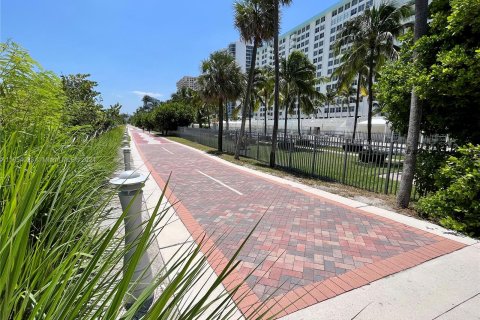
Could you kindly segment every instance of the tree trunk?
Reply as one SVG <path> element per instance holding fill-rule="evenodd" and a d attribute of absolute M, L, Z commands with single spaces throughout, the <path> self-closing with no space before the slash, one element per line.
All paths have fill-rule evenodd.
<path fill-rule="evenodd" d="M 285 112 L 284 129 L 284 141 L 286 141 L 287 137 L 287 132 L 288 116 L 288 105 L 286 105 L 285 108 Z"/>
<path fill-rule="evenodd" d="M 226 130 L 229 131 L 229 120 L 228 105 L 228 101 L 225 105 L 225 114 L 226 126 Z"/>
<path fill-rule="evenodd" d="M 274 56 L 275 79 L 274 96 L 274 121 L 272 135 L 272 146 L 270 156 L 270 167 L 273 168 L 275 167 L 275 160 L 277 144 L 278 125 L 279 117 L 279 61 L 278 52 L 279 30 L 279 0 L 274 0 Z"/>
<path fill-rule="evenodd" d="M 329 118 L 329 114 L 330 104 L 331 103 L 327 102 L 327 120 Z"/>
<path fill-rule="evenodd" d="M 267 133 L 267 113 L 268 108 L 267 95 L 265 95 L 265 107 L 264 124 L 264 134 L 266 137 Z"/>
<path fill-rule="evenodd" d="M 223 99 L 219 99 L 218 111 L 219 113 L 219 119 L 218 138 L 218 151 L 221 152 L 222 152 L 223 148 L 222 141 L 223 143 L 223 111 L 224 107 L 223 103 Z"/>
<path fill-rule="evenodd" d="M 250 103 L 249 114 L 249 134 L 251 138 L 252 130 L 251 120 L 252 116 L 252 103 Z"/>
<path fill-rule="evenodd" d="M 241 109 L 242 115 L 240 133 L 237 138 L 235 150 L 234 158 L 238 160 L 239 158 L 241 145 L 243 144 L 245 132 L 245 126 L 247 114 L 247 110 L 250 104 L 250 93 L 252 88 L 252 84 L 254 79 L 254 73 L 256 58 L 258 44 L 258 40 L 256 38 L 253 45 L 252 56 L 250 67 L 248 79 L 247 86 L 245 94 L 244 102 Z"/>
<path fill-rule="evenodd" d="M 358 76 L 357 86 L 356 95 L 355 107 L 354 122 L 352 138 L 352 142 L 355 140 L 357 127 L 358 115 L 359 107 L 360 89 L 361 73 L 359 73 Z"/>
<path fill-rule="evenodd" d="M 298 133 L 301 138 L 301 127 L 300 114 L 301 116 L 300 107 L 300 96 L 298 96 L 297 99 L 297 119 Z"/>
<path fill-rule="evenodd" d="M 372 123 L 373 101 L 373 68 L 374 64 L 373 59 L 373 52 L 371 52 L 371 57 L 369 62 L 368 83 L 368 112 L 367 117 L 368 121 L 367 128 L 367 139 L 369 147 L 370 149 L 371 147 L 371 141 L 372 141 L 371 137 Z"/>
<path fill-rule="evenodd" d="M 403 208 L 408 207 L 410 200 L 416 163 L 421 119 L 422 113 L 421 102 L 415 92 L 415 88 L 412 88 L 411 100 L 408 131 L 406 145 L 406 152 L 400 185 L 397 197 L 397 205 Z M 428 25 L 427 26 L 428 12 L 428 0 L 415 0 L 415 17 L 414 40 L 416 41 L 427 33 Z M 418 60 L 418 52 L 414 51 L 414 60 Z"/>

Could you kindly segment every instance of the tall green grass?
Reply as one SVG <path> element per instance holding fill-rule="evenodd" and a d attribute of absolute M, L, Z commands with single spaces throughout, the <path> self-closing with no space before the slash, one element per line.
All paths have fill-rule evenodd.
<path fill-rule="evenodd" d="M 95 138 L 80 137 L 70 138 L 58 132 L 45 131 L 28 133 L 19 131 L 11 133 L 0 132 L 0 319 L 119 319 L 136 319 L 138 310 L 146 299 L 158 288 L 162 288 L 144 319 L 195 319 L 199 318 L 232 319 L 235 307 L 228 292 L 216 293 L 222 286 L 222 282 L 239 264 L 233 260 L 244 245 L 239 246 L 237 253 L 221 274 L 212 281 L 209 275 L 207 259 L 211 252 L 202 255 L 201 248 L 194 243 L 186 243 L 180 246 L 174 257 L 158 270 L 152 283 L 142 296 L 128 311 L 124 311 L 123 305 L 136 264 L 156 236 L 161 236 L 161 230 L 169 222 L 166 216 L 167 208 L 160 208 L 161 198 L 150 219 L 145 222 L 143 235 L 135 244 L 136 250 L 128 266 L 122 267 L 123 257 L 128 248 L 124 246 L 123 224 L 124 214 L 114 216 L 108 209 L 116 191 L 109 187 L 108 180 L 119 165 L 118 152 L 124 128 L 116 128 Z M 206 289 L 201 293 L 194 289 L 200 286 Z M 252 311 L 252 317 L 263 317 Z"/>

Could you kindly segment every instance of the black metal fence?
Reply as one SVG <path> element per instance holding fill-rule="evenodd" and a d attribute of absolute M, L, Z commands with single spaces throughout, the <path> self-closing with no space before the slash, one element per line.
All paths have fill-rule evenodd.
<path fill-rule="evenodd" d="M 325 180 L 332 181 L 378 193 L 395 194 L 399 186 L 405 153 L 404 139 L 400 138 L 394 134 L 388 136 L 376 137 L 369 145 L 364 132 L 357 133 L 358 140 L 353 141 L 346 135 L 285 135 L 279 134 L 278 139 L 276 157 L 276 165 L 288 171 L 292 171 Z M 271 136 L 260 133 L 247 133 L 242 143 L 241 156 L 252 158 L 264 163 L 269 163 L 271 147 Z M 213 130 L 193 128 L 181 128 L 175 133 L 180 137 L 214 148 L 218 148 L 218 132 Z M 223 152 L 234 153 L 239 131 L 225 131 L 223 135 Z M 418 197 L 414 187 L 413 196 Z M 423 148 L 424 144 L 418 147 Z"/>

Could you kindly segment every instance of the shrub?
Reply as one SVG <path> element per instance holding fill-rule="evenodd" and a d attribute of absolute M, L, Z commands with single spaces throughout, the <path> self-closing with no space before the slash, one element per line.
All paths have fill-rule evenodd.
<path fill-rule="evenodd" d="M 435 178 L 441 167 L 444 166 L 448 158 L 452 154 L 446 151 L 446 143 L 439 143 L 441 144 L 436 144 L 427 149 L 419 149 L 417 157 L 417 162 L 414 175 L 416 192 L 421 196 L 425 196 L 430 193 L 439 190 L 435 183 Z"/>
<path fill-rule="evenodd" d="M 458 149 L 459 157 L 451 156 L 435 177 L 435 185 L 439 190 L 424 198 L 420 199 L 417 206 L 420 213 L 425 215 L 438 221 L 442 226 L 474 236 L 480 236 L 480 145 L 474 146 L 472 143 Z"/>

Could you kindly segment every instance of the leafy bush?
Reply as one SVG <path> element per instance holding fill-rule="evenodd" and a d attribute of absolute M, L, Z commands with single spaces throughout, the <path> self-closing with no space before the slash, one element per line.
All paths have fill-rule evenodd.
<path fill-rule="evenodd" d="M 420 213 L 428 216 L 436 220 L 445 227 L 471 235 L 480 236 L 480 145 L 474 146 L 472 143 L 458 149 L 458 157 L 452 156 L 448 159 L 446 165 L 440 169 L 438 174 L 435 178 L 435 185 L 438 189 L 438 191 L 420 200 L 417 206 Z"/>
<path fill-rule="evenodd" d="M 426 149 L 418 149 L 417 162 L 414 175 L 416 192 L 422 196 L 425 196 L 429 193 L 437 191 L 438 187 L 435 183 L 435 178 L 441 167 L 443 167 L 451 154 L 446 149 L 447 145 L 444 143 L 440 143 L 433 145 Z"/>
<path fill-rule="evenodd" d="M 154 129 L 164 132 L 166 135 L 169 131 L 176 130 L 180 126 L 188 126 L 193 122 L 194 118 L 194 112 L 192 108 L 182 103 L 176 102 L 167 102 L 158 106 L 153 109 L 152 113 Z"/>

